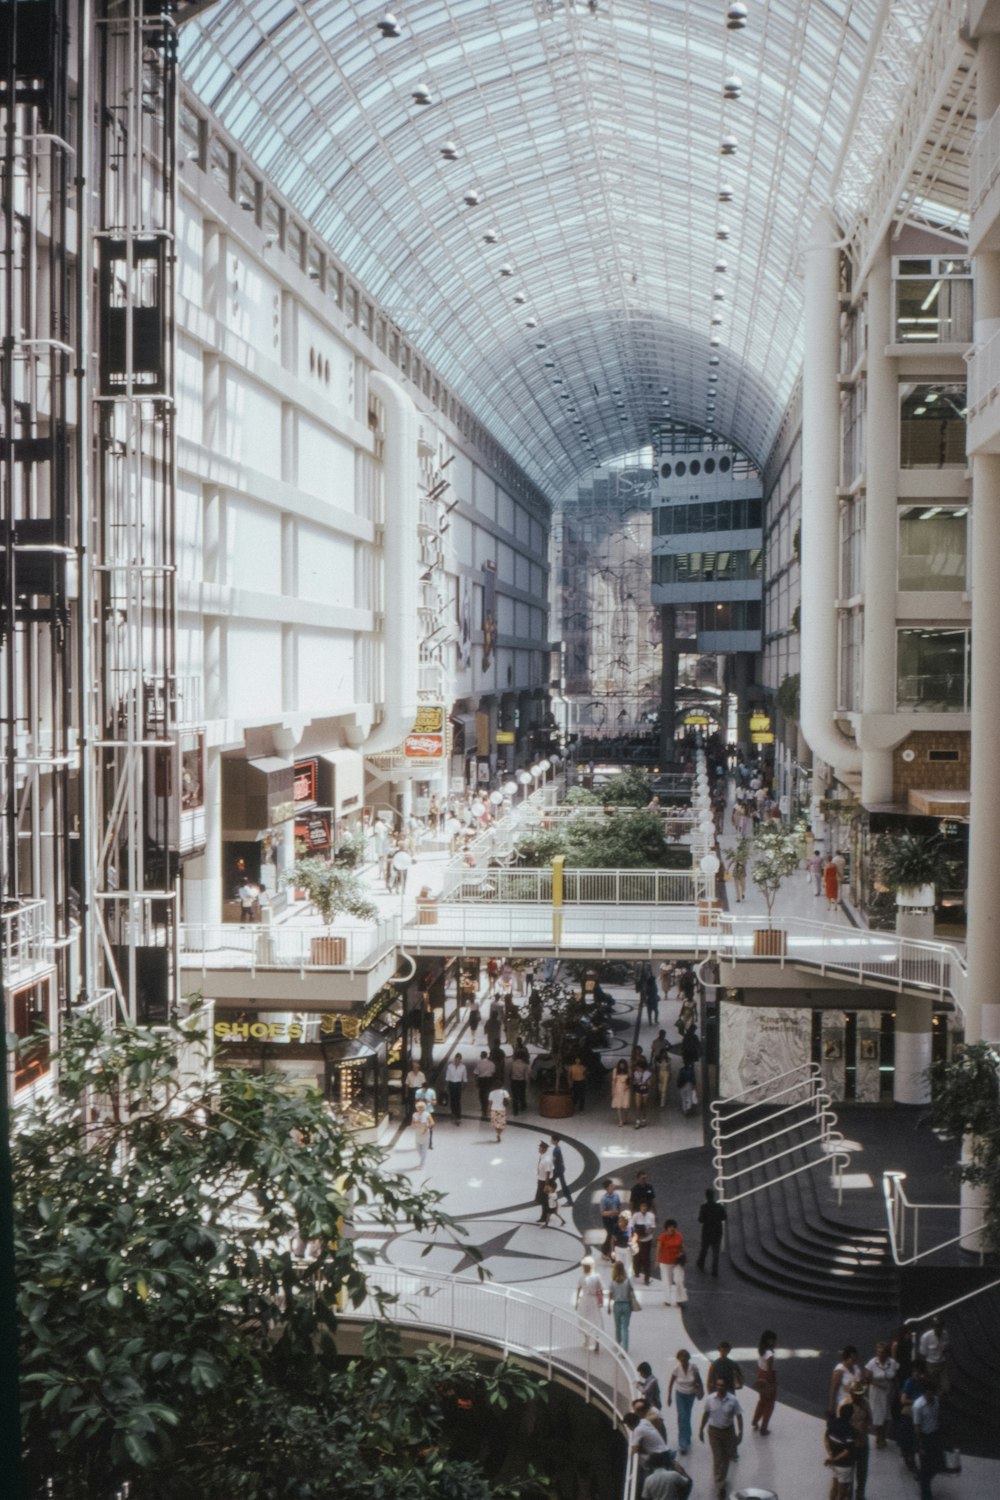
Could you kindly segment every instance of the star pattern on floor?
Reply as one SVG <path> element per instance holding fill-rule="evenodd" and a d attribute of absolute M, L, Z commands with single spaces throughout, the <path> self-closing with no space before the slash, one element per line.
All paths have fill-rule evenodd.
<path fill-rule="evenodd" d="M 383 1248 L 389 1262 L 398 1266 L 414 1267 L 426 1263 L 430 1269 L 458 1276 L 471 1271 L 488 1270 L 499 1284 L 537 1280 L 558 1274 L 579 1263 L 580 1239 L 571 1229 L 547 1229 L 535 1222 L 487 1219 L 476 1222 L 470 1235 L 464 1239 L 452 1236 L 438 1237 L 405 1232 Z"/>

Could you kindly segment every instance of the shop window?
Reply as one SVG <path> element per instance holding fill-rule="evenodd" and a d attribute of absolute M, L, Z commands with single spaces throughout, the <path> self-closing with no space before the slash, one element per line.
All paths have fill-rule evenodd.
<path fill-rule="evenodd" d="M 970 654 L 970 630 L 961 628 L 904 628 L 897 631 L 897 707 L 901 710 L 932 712 L 965 712 L 969 706 Z"/>
<path fill-rule="evenodd" d="M 898 588 L 905 591 L 962 591 L 966 588 L 968 507 L 944 507 L 936 505 L 921 505 L 901 508 L 899 516 L 899 551 Z"/>
<path fill-rule="evenodd" d="M 964 384 L 939 383 L 912 385 L 907 383 L 901 386 L 900 463 L 903 469 L 926 468 L 965 467 L 966 462 L 966 388 Z"/>

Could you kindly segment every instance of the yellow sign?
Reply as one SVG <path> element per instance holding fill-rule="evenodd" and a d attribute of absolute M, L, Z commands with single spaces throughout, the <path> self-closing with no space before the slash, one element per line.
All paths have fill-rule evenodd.
<path fill-rule="evenodd" d="M 513 744 L 515 741 L 515 733 L 512 731 L 497 731 L 496 738 L 497 745 L 504 744 Z"/>
<path fill-rule="evenodd" d="M 751 714 L 750 721 L 750 730 L 753 732 L 767 732 L 771 730 L 771 720 L 768 714 L 761 711 L 757 711 Z"/>
<path fill-rule="evenodd" d="M 774 737 L 773 733 L 751 733 L 751 743 L 758 744 L 774 744 Z"/>
<path fill-rule="evenodd" d="M 685 716 L 684 723 L 690 726 L 699 726 L 703 727 L 708 725 L 709 721 L 708 717 L 702 714 L 691 713 Z"/>
<path fill-rule="evenodd" d="M 285 1042 L 302 1040 L 304 1028 L 301 1023 L 267 1022 L 237 1022 L 217 1021 L 214 1026 L 214 1033 L 217 1039 L 228 1041 L 247 1041 L 251 1040 Z"/>
<path fill-rule="evenodd" d="M 435 734 L 444 732 L 445 724 L 445 709 L 443 703 L 419 705 L 413 727 L 411 732 L 417 734 Z"/>

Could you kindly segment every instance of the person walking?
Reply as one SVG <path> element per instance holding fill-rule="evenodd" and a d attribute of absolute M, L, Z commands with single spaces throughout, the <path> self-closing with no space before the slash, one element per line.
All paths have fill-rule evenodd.
<path fill-rule="evenodd" d="M 934 1476 L 945 1469 L 939 1394 L 934 1378 L 928 1377 L 925 1383 L 923 1393 L 913 1402 L 912 1417 L 916 1446 L 920 1494 L 921 1500 L 932 1500 L 931 1482 Z"/>
<path fill-rule="evenodd" d="M 583 1322 L 583 1346 L 585 1350 L 592 1347 L 595 1353 L 598 1349 L 597 1333 L 600 1329 L 604 1302 L 604 1289 L 600 1276 L 595 1272 L 593 1258 L 587 1254 L 581 1261 L 581 1273 L 577 1284 L 575 1296 L 575 1308 Z"/>
<path fill-rule="evenodd" d="M 418 1160 L 418 1165 L 422 1170 L 425 1165 L 427 1152 L 429 1148 L 431 1130 L 433 1121 L 427 1110 L 427 1106 L 423 1100 L 418 1100 L 416 1104 L 411 1124 L 413 1129 Z"/>
<path fill-rule="evenodd" d="M 735 891 L 735 898 L 738 903 L 744 901 L 746 892 L 746 882 L 749 858 L 745 841 L 741 838 L 727 856 L 727 866 Z"/>
<path fill-rule="evenodd" d="M 561 1227 L 565 1227 L 565 1221 L 559 1210 L 560 1206 L 559 1192 L 554 1179 L 550 1177 L 545 1181 L 545 1202 L 542 1220 L 543 1226 L 547 1228 L 553 1218 L 557 1218 Z"/>
<path fill-rule="evenodd" d="M 824 1435 L 824 1442 L 827 1454 L 825 1465 L 833 1472 L 833 1487 L 830 1500 L 850 1500 L 854 1473 L 854 1430 L 851 1423 L 852 1407 L 849 1401 L 843 1404 L 838 1412 L 829 1416 Z"/>
<path fill-rule="evenodd" d="M 614 1330 L 616 1342 L 626 1353 L 629 1348 L 629 1328 L 632 1312 L 638 1309 L 639 1305 L 632 1281 L 623 1262 L 618 1260 L 613 1265 L 608 1292 L 609 1301 L 614 1321 Z"/>
<path fill-rule="evenodd" d="M 769 1424 L 776 1401 L 777 1384 L 775 1366 L 775 1353 L 776 1335 L 773 1330 L 764 1330 L 759 1340 L 755 1384 L 758 1399 L 752 1420 L 752 1428 L 763 1436 L 769 1435 Z"/>
<path fill-rule="evenodd" d="M 468 1073 L 460 1053 L 456 1053 L 446 1069 L 445 1079 L 448 1087 L 451 1116 L 456 1126 L 461 1124 L 462 1114 L 462 1089 L 468 1077 Z"/>
<path fill-rule="evenodd" d="M 864 1376 L 858 1361 L 857 1350 L 854 1346 L 845 1346 L 841 1351 L 840 1359 L 831 1374 L 827 1407 L 829 1416 L 835 1415 L 843 1402 L 849 1400 L 852 1385 L 858 1382 L 864 1382 Z"/>
<path fill-rule="evenodd" d="M 567 1070 L 570 1086 L 574 1112 L 583 1112 L 585 1108 L 586 1096 L 587 1068 L 581 1057 L 577 1055 L 570 1064 Z"/>
<path fill-rule="evenodd" d="M 743 1388 L 744 1382 L 742 1370 L 739 1364 L 730 1358 L 732 1344 L 721 1340 L 718 1345 L 718 1354 L 709 1367 L 706 1382 L 706 1390 L 713 1391 L 718 1380 L 722 1379 L 729 1391 L 735 1392 Z"/>
<path fill-rule="evenodd" d="M 805 866 L 808 876 L 812 882 L 815 897 L 819 898 L 822 893 L 824 866 L 823 855 L 814 847 L 812 852 L 805 861 Z"/>
<path fill-rule="evenodd" d="M 605 1236 L 601 1249 L 602 1258 L 609 1261 L 612 1257 L 613 1240 L 615 1228 L 622 1206 L 622 1200 L 613 1180 L 609 1178 L 604 1181 L 604 1191 L 599 1203 L 599 1211 Z"/>
<path fill-rule="evenodd" d="M 481 1021 L 481 1014 L 477 1000 L 473 998 L 468 1020 L 470 1035 L 470 1040 L 473 1046 L 476 1044 L 477 1035 Z"/>
<path fill-rule="evenodd" d="M 838 868 L 832 856 L 829 856 L 823 867 L 823 887 L 829 910 L 835 910 L 839 907 L 840 889 L 840 876 Z"/>
<path fill-rule="evenodd" d="M 683 1238 L 674 1219 L 667 1218 L 657 1241 L 657 1262 L 664 1289 L 665 1306 L 684 1305 L 687 1301 L 684 1269 L 686 1258 Z"/>
<path fill-rule="evenodd" d="M 611 1078 L 611 1107 L 617 1111 L 619 1128 L 627 1124 L 631 1103 L 631 1078 L 628 1064 L 624 1058 L 617 1063 Z"/>
<path fill-rule="evenodd" d="M 940 1317 L 935 1317 L 931 1326 L 921 1334 L 918 1343 L 918 1353 L 925 1363 L 928 1376 L 934 1383 L 939 1396 L 947 1396 L 950 1384 L 948 1364 L 950 1356 L 950 1339 L 943 1321 Z"/>
<path fill-rule="evenodd" d="M 689 1350 L 682 1348 L 677 1351 L 675 1362 L 669 1378 L 667 1401 L 668 1409 L 673 1403 L 673 1399 L 676 1394 L 679 1448 L 682 1455 L 689 1451 L 692 1441 L 692 1414 L 694 1402 L 704 1398 L 704 1388 L 699 1370 L 692 1362 Z"/>
<path fill-rule="evenodd" d="M 550 1137 L 550 1153 L 552 1160 L 552 1177 L 563 1193 L 567 1206 L 572 1206 L 573 1200 L 565 1176 L 565 1160 L 561 1145 L 561 1138 L 553 1133 Z"/>
<path fill-rule="evenodd" d="M 636 1117 L 635 1122 L 635 1129 L 637 1130 L 647 1125 L 647 1104 L 649 1091 L 652 1081 L 652 1074 L 644 1055 L 640 1054 L 633 1069 L 632 1076 L 632 1091 Z"/>
<path fill-rule="evenodd" d="M 510 1101 L 510 1096 L 505 1088 L 500 1084 L 496 1084 L 487 1097 L 490 1122 L 495 1131 L 496 1142 L 500 1142 L 507 1123 L 507 1106 Z"/>
<path fill-rule="evenodd" d="M 438 1100 L 437 1092 L 432 1085 L 426 1083 L 417 1090 L 414 1108 L 418 1102 L 423 1101 L 429 1120 L 429 1127 L 428 1150 L 434 1150 L 434 1117 Z"/>
<path fill-rule="evenodd" d="M 630 1223 L 631 1245 L 634 1257 L 634 1268 L 636 1275 L 642 1275 L 646 1286 L 650 1285 L 652 1251 L 656 1227 L 656 1219 L 652 1207 L 638 1209 L 632 1213 Z"/>
<path fill-rule="evenodd" d="M 697 1265 L 699 1270 L 704 1271 L 707 1258 L 711 1254 L 712 1262 L 711 1275 L 717 1278 L 720 1252 L 727 1215 L 724 1205 L 717 1202 L 715 1190 L 709 1187 L 705 1192 L 705 1200 L 699 1209 L 698 1221 L 701 1228 L 701 1237 Z"/>
<path fill-rule="evenodd" d="M 415 1109 L 418 1092 L 426 1084 L 426 1077 L 416 1061 L 412 1061 L 404 1080 L 405 1102 L 407 1117 L 412 1119 Z"/>
<path fill-rule="evenodd" d="M 493 1087 L 496 1074 L 496 1066 L 487 1051 L 481 1051 L 480 1056 L 473 1068 L 473 1073 L 480 1102 L 481 1120 L 486 1121 L 488 1117 L 488 1097 Z"/>
<path fill-rule="evenodd" d="M 727 1475 L 731 1464 L 736 1461 L 743 1434 L 742 1414 L 738 1401 L 723 1379 L 719 1378 L 706 1399 L 699 1429 L 699 1440 L 703 1441 L 707 1425 L 713 1462 L 713 1478 L 719 1500 L 725 1500 Z"/>
<path fill-rule="evenodd" d="M 547 1218 L 548 1192 L 547 1185 L 552 1173 L 553 1162 L 550 1149 L 544 1141 L 540 1141 L 538 1147 L 538 1156 L 536 1160 L 536 1188 L 535 1201 L 540 1208 L 539 1223 L 545 1223 Z"/>
<path fill-rule="evenodd" d="M 510 1066 L 510 1082 L 514 1116 L 527 1111 L 527 1090 L 530 1073 L 530 1057 L 525 1048 L 519 1046 L 515 1050 Z"/>
<path fill-rule="evenodd" d="M 899 1365 L 890 1355 L 888 1342 L 881 1341 L 876 1344 L 874 1357 L 865 1364 L 865 1372 L 869 1382 L 868 1391 L 872 1425 L 876 1440 L 876 1448 L 886 1447 L 886 1429 L 890 1419 L 892 1402 Z"/>
<path fill-rule="evenodd" d="M 662 1408 L 662 1398 L 659 1383 L 648 1362 L 644 1361 L 636 1365 L 637 1374 L 636 1389 L 638 1397 L 657 1409 Z"/>

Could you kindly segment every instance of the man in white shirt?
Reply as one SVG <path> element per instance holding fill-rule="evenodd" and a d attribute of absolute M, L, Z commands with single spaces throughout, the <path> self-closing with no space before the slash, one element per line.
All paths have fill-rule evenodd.
<path fill-rule="evenodd" d="M 638 1209 L 632 1214 L 629 1227 L 635 1243 L 634 1254 L 634 1268 L 636 1276 L 642 1275 L 646 1286 L 650 1286 L 651 1261 L 653 1244 L 657 1225 L 655 1214 L 650 1207 Z"/>
<path fill-rule="evenodd" d="M 546 1183 L 552 1174 L 553 1168 L 553 1160 L 550 1149 L 545 1142 L 539 1142 L 538 1155 L 536 1162 L 536 1188 L 535 1201 L 540 1208 L 539 1224 L 546 1221 L 547 1200 Z"/>
<path fill-rule="evenodd" d="M 487 1051 L 481 1051 L 478 1061 L 474 1064 L 473 1073 L 480 1100 L 481 1117 L 484 1121 L 488 1119 L 488 1096 L 494 1085 L 496 1077 L 496 1068 Z"/>
<path fill-rule="evenodd" d="M 467 1080 L 468 1074 L 460 1053 L 456 1053 L 447 1068 L 445 1076 L 449 1094 L 449 1101 L 452 1119 L 456 1125 L 460 1125 L 462 1117 L 462 1088 Z"/>
<path fill-rule="evenodd" d="M 712 1393 L 707 1396 L 699 1429 L 699 1440 L 703 1442 L 706 1424 L 709 1430 L 709 1444 L 712 1452 L 714 1480 L 720 1500 L 725 1500 L 725 1483 L 730 1464 L 738 1457 L 738 1447 L 743 1435 L 742 1413 L 736 1398 L 729 1390 L 724 1379 L 717 1379 Z"/>
<path fill-rule="evenodd" d="M 949 1387 L 948 1372 L 948 1362 L 950 1350 L 950 1339 L 942 1319 L 938 1317 L 934 1319 L 931 1327 L 922 1333 L 919 1340 L 918 1351 L 926 1363 L 928 1374 L 934 1381 L 940 1395 L 946 1395 Z"/>

